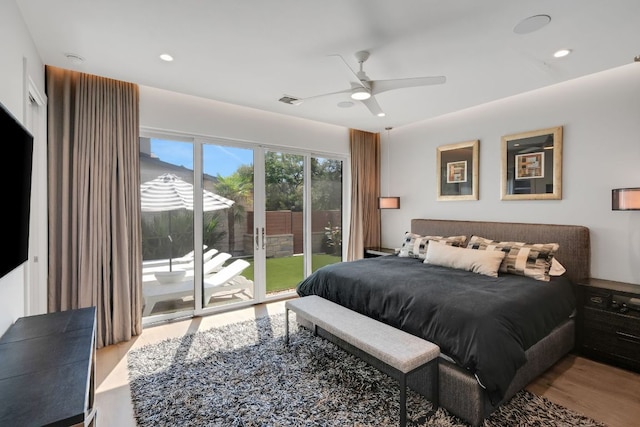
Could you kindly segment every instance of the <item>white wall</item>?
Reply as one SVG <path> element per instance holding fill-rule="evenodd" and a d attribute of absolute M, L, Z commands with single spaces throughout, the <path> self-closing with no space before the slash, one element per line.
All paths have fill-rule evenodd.
<path fill-rule="evenodd" d="M 297 118 L 229 104 L 144 86 L 140 86 L 140 127 L 188 133 L 197 135 L 224 138 L 267 145 L 274 145 L 320 151 L 324 153 L 347 155 L 349 151 L 349 130 L 343 127 Z"/>
<path fill-rule="evenodd" d="M 389 138 L 383 133 L 383 165 L 386 165 L 387 143 L 391 140 L 390 163 L 391 175 L 382 167 L 382 190 L 401 197 L 401 210 L 382 212 L 382 238 L 384 246 L 399 247 L 403 233 L 408 230 L 412 218 L 452 219 L 547 223 L 584 225 L 590 228 L 592 249 L 591 276 L 640 284 L 640 212 L 611 211 L 611 188 L 640 186 L 640 63 L 633 63 L 622 67 L 411 125 L 391 130 Z M 563 125 L 563 200 L 525 201 L 500 201 L 501 135 Z M 480 139 L 479 182 L 479 201 L 436 201 L 436 148 L 441 145 Z"/>
<path fill-rule="evenodd" d="M 24 122 L 26 94 L 27 86 L 25 80 L 25 75 L 29 76 L 40 92 L 44 94 L 44 68 L 20 13 L 14 1 L 0 1 L 0 40 L 4 40 L 0 49 L 0 102 L 6 106 L 17 118 Z M 25 264 L 0 279 L 0 335 L 19 317 L 23 316 L 25 312 Z M 46 210 L 46 200 L 43 205 Z"/>

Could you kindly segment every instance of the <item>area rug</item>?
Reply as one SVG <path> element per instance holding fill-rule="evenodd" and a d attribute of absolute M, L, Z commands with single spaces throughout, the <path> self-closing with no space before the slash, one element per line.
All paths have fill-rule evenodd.
<path fill-rule="evenodd" d="M 296 325 L 294 314 L 290 315 L 291 336 L 289 348 L 284 345 L 284 314 L 234 324 L 152 344 L 130 352 L 128 358 L 129 378 L 136 422 L 140 426 L 395 426 L 399 424 L 399 392 L 397 382 L 331 343 Z M 523 390 L 484 421 L 484 426 L 604 426 L 594 421 Z M 463 426 L 467 425 L 441 407 L 432 415 L 429 401 L 410 390 L 407 397 L 409 426 Z"/>

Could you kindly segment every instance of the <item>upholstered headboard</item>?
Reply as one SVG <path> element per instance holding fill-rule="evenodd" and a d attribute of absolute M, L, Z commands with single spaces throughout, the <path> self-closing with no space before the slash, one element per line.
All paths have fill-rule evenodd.
<path fill-rule="evenodd" d="M 589 229 L 583 226 L 523 223 L 472 221 L 440 220 L 425 219 L 411 219 L 411 231 L 416 234 L 448 236 L 457 235 L 467 235 L 468 239 L 473 235 L 501 241 L 514 241 L 530 243 L 559 243 L 559 248 L 555 257 L 566 269 L 566 274 L 574 283 L 590 277 L 590 238 Z"/>

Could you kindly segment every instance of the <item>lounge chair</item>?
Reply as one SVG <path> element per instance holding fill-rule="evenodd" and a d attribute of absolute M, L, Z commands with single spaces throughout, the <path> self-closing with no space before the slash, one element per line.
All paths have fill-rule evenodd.
<path fill-rule="evenodd" d="M 189 265 L 193 266 L 194 258 L 194 252 L 193 250 L 180 257 L 172 258 L 170 263 L 168 259 L 151 260 L 143 261 L 143 275 L 159 271 L 168 271 L 171 263 L 172 268 L 178 268 L 186 270 Z M 205 252 L 203 258 L 205 261 L 210 258 L 218 252 L 218 249 L 212 249 Z M 207 245 L 203 245 L 203 250 L 207 250 Z"/>
<path fill-rule="evenodd" d="M 227 261 L 231 258 L 231 254 L 223 252 L 215 256 L 203 264 L 203 274 L 205 278 L 210 275 L 215 273 L 221 269 L 226 261 Z"/>
<path fill-rule="evenodd" d="M 223 292 L 232 291 L 237 292 L 252 288 L 253 282 L 239 275 L 250 265 L 246 260 L 238 259 L 228 265 L 221 268 L 216 272 L 205 276 L 203 280 L 204 294 L 205 301 L 208 302 L 212 295 L 219 292 Z M 143 316 L 150 315 L 156 303 L 163 301 L 180 299 L 193 296 L 194 292 L 193 285 L 193 275 L 180 282 L 175 284 L 160 284 L 156 281 L 150 281 L 143 284 L 143 293 L 145 304 L 143 311 Z M 210 260 L 208 267 L 215 269 L 217 268 L 212 261 L 219 257 L 225 258 L 220 265 L 221 266 L 230 256 L 226 257 L 225 253 L 221 253 Z"/>
<path fill-rule="evenodd" d="M 245 290 L 252 286 L 253 282 L 240 275 L 250 264 L 250 263 L 242 259 L 237 259 L 225 267 L 224 267 L 216 273 L 208 277 L 203 280 L 204 286 L 204 300 L 206 304 L 209 300 L 214 293 Z"/>
<path fill-rule="evenodd" d="M 203 255 L 203 262 L 205 263 L 213 258 L 219 252 L 218 249 L 214 248 L 205 252 Z M 194 269 L 195 260 L 192 259 L 192 260 L 187 263 L 185 263 L 181 264 L 176 267 L 177 268 L 188 271 Z"/>

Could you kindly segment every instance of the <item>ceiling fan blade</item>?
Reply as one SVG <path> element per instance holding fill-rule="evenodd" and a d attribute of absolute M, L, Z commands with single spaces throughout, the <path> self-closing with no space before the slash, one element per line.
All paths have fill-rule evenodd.
<path fill-rule="evenodd" d="M 281 102 L 292 105 L 299 105 L 306 101 L 318 98 L 339 94 L 348 93 L 352 92 L 352 89 L 347 89 L 339 91 L 312 96 L 305 98 L 301 98 L 290 95 L 284 95 L 278 100 Z"/>
<path fill-rule="evenodd" d="M 446 82 L 446 76 L 433 76 L 431 77 L 423 77 L 399 79 L 381 80 L 373 80 L 369 82 L 371 87 L 372 94 L 376 94 L 391 90 L 403 88 L 431 85 L 442 84 Z"/>
<path fill-rule="evenodd" d="M 385 115 L 374 96 L 371 96 L 370 98 L 361 101 L 370 111 L 373 115 L 380 117 L 386 116 Z"/>
<path fill-rule="evenodd" d="M 355 82 L 361 86 L 367 89 L 369 89 L 369 88 L 360 78 L 357 72 L 353 70 L 342 56 L 338 54 L 331 54 L 328 56 L 332 56 L 340 58 L 344 65 L 348 68 L 351 73 L 355 78 Z"/>
<path fill-rule="evenodd" d="M 347 93 L 349 93 L 353 90 L 351 89 L 346 89 L 340 91 L 322 94 L 304 98 L 301 100 L 306 101 L 312 99 L 323 97 L 340 94 Z"/>

